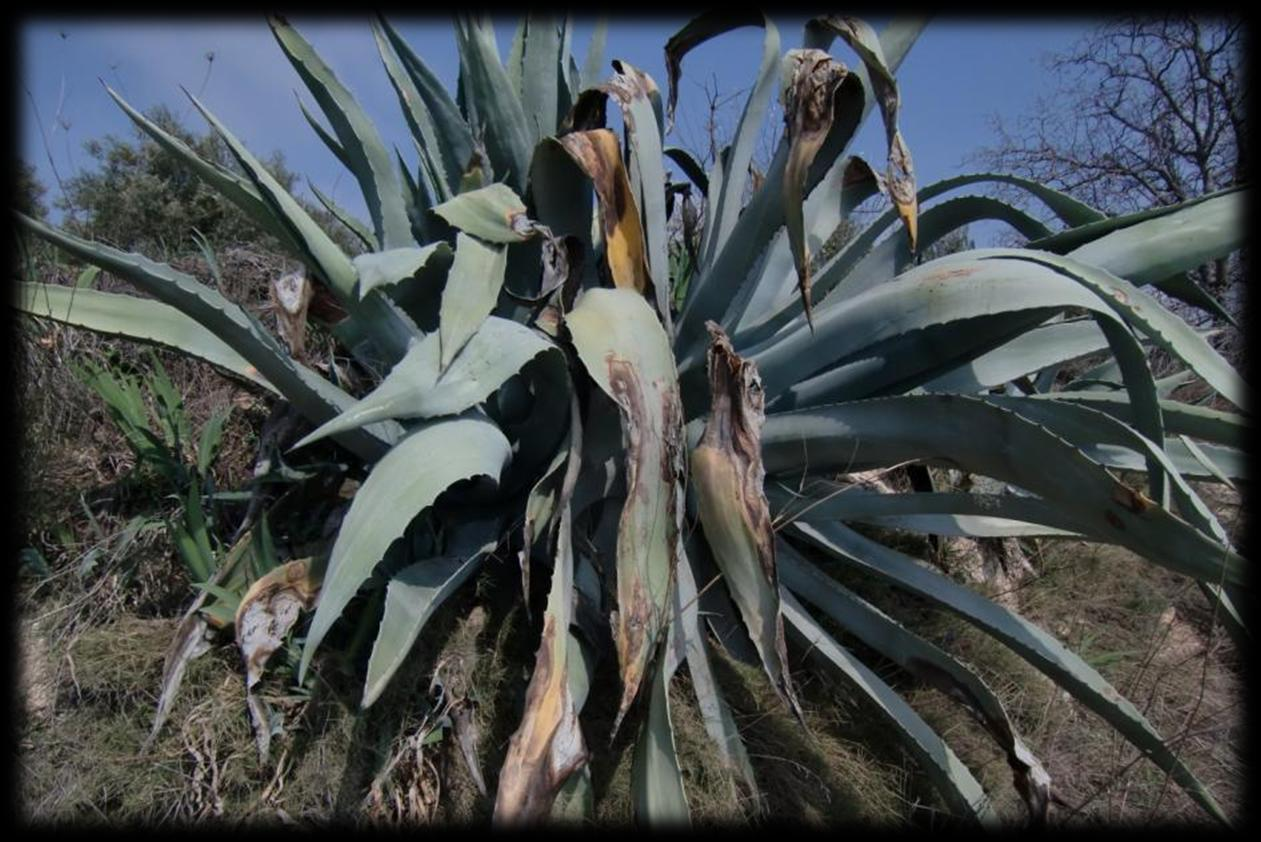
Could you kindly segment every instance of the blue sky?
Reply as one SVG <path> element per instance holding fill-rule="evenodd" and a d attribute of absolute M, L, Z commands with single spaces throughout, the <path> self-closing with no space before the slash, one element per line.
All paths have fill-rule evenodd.
<path fill-rule="evenodd" d="M 261 18 L 95 19 L 27 17 L 19 34 L 21 54 L 19 88 L 20 155 L 37 168 L 49 206 L 59 193 L 31 101 L 36 105 L 56 168 L 64 179 L 92 163 L 82 148 L 84 141 L 110 133 L 130 137 L 131 125 L 97 81 L 103 79 L 141 110 L 166 102 L 198 132 L 205 127 L 180 90 L 181 84 L 196 94 L 250 149 L 261 156 L 281 149 L 289 166 L 353 211 L 365 215 L 354 183 L 302 119 L 294 94 L 303 87 Z M 899 70 L 903 106 L 900 126 L 913 154 L 918 182 L 923 184 L 973 169 L 967 157 L 994 139 L 990 114 L 1011 122 L 1052 91 L 1052 82 L 1040 60 L 1045 53 L 1064 50 L 1096 24 L 1089 19 L 1018 20 L 940 18 L 931 22 Z M 384 138 L 414 160 L 411 141 L 365 19 L 293 17 L 290 22 L 311 42 L 374 119 Z M 751 86 L 761 52 L 762 31 L 748 26 L 699 47 L 684 59 L 676 130 L 666 142 L 696 149 L 703 143 L 706 81 L 728 94 Z M 664 43 L 688 20 L 683 15 L 610 22 L 605 59 L 621 58 L 649 73 L 665 91 Z M 396 14 L 390 20 L 453 92 L 458 64 L 450 22 L 441 18 L 407 18 Z M 885 160 L 884 133 L 874 113 L 851 149 L 882 169 Z M 805 17 L 775 17 L 783 51 L 799 46 Z M 577 20 L 572 49 L 581 67 L 595 25 L 592 19 Z M 506 56 L 516 22 L 505 17 L 495 21 L 502 56 Z M 741 95 L 718 116 L 730 127 L 744 106 Z M 782 127 L 768 119 L 763 131 L 764 157 Z M 852 66 L 859 61 L 838 40 L 832 54 Z M 208 80 L 206 53 L 215 53 Z M 973 232 L 979 241 L 989 238 L 985 229 Z"/>

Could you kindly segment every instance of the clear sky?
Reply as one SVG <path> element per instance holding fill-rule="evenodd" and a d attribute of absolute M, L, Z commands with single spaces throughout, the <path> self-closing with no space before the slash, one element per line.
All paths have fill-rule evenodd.
<path fill-rule="evenodd" d="M 295 90 L 315 113 L 319 112 L 261 18 L 164 19 L 52 18 L 27 17 L 20 30 L 20 155 L 36 168 L 50 206 L 59 193 L 46 146 L 63 180 L 91 164 L 82 143 L 105 134 L 131 136 L 131 124 L 97 81 L 103 79 L 140 110 L 165 102 L 200 132 L 205 126 L 179 89 L 181 85 L 196 94 L 258 156 L 281 150 L 289 167 L 354 212 L 366 217 L 355 183 L 307 126 L 296 105 Z M 1010 123 L 1053 90 L 1041 56 L 1065 49 L 1097 23 L 1089 19 L 1019 20 L 938 18 L 931 22 L 899 70 L 902 98 L 901 130 L 910 147 L 920 185 L 976 168 L 967 157 L 994 139 L 990 114 Z M 366 19 L 294 17 L 290 19 L 359 100 L 389 144 L 396 144 L 413 165 L 415 154 L 393 90 L 381 64 Z M 704 141 L 705 82 L 728 94 L 751 86 L 761 53 L 762 29 L 745 27 L 703 45 L 684 58 L 676 129 L 666 143 L 697 149 Z M 610 21 L 605 60 L 621 58 L 647 72 L 666 90 L 663 45 L 688 19 L 682 16 Z M 454 91 L 458 65 L 451 25 L 445 18 L 389 18 L 429 66 Z M 882 170 L 885 158 L 883 130 L 874 112 L 851 149 Z M 772 17 L 780 32 L 781 52 L 799 46 L 805 17 Z M 577 20 L 572 49 L 581 67 L 595 23 L 590 19 Z M 496 19 L 501 56 L 507 55 L 516 20 Z M 761 155 L 765 159 L 782 127 L 767 119 Z M 744 102 L 740 95 L 719 115 L 729 127 L 737 119 Z M 830 51 L 852 67 L 858 58 L 837 40 Z M 979 242 L 987 238 L 984 228 L 973 232 Z"/>

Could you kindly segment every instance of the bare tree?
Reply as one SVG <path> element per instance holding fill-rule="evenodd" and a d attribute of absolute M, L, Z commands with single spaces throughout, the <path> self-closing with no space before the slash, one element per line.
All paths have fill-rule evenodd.
<path fill-rule="evenodd" d="M 1245 182 L 1248 140 L 1245 116 L 1246 83 L 1242 69 L 1245 29 L 1241 18 L 1172 14 L 1159 17 L 1126 17 L 1105 22 L 1067 52 L 1048 58 L 1048 67 L 1061 83 L 1055 97 L 1038 101 L 1036 111 L 1010 130 L 995 119 L 1000 142 L 976 156 L 990 167 L 1027 176 L 1061 189 L 1110 214 L 1124 213 L 1159 205 L 1170 205 Z M 1221 261 L 1198 271 L 1198 282 L 1234 310 L 1230 286 L 1237 285 L 1238 267 Z"/>

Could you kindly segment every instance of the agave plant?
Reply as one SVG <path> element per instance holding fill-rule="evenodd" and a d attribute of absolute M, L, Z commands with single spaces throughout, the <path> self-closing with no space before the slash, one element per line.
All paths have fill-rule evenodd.
<path fill-rule="evenodd" d="M 238 306 L 190 276 L 20 216 L 24 229 L 135 284 L 149 299 L 26 284 L 19 306 L 27 312 L 182 350 L 278 393 L 316 426 L 298 447 L 328 437 L 368 471 L 332 544 L 302 658 L 302 671 L 361 588 L 384 588 L 384 608 L 367 668 L 362 705 L 376 701 L 437 609 L 501 548 L 515 549 L 528 610 L 531 578 L 551 575 L 539 645 L 521 719 L 498 776 L 494 815 L 502 823 L 535 821 L 591 807 L 590 753 L 611 736 L 586 729 L 581 718 L 597 660 L 615 657 L 622 690 L 612 729 L 637 728 L 632 776 L 637 819 L 686 823 L 689 806 L 672 734 L 669 682 L 685 666 L 715 750 L 739 787 L 756 794 L 758 782 L 712 670 L 713 628 L 738 629 L 787 708 L 799 712 L 789 644 L 803 643 L 887 718 L 955 816 L 984 824 L 998 820 L 989 796 L 943 738 L 823 626 L 841 630 L 968 707 L 1004 752 L 1032 822 L 1045 820 L 1055 787 L 996 696 L 972 668 L 895 621 L 829 574 L 840 567 L 868 575 L 950 611 L 999 640 L 1112 725 L 1217 820 L 1226 818 L 1211 794 L 1131 702 L 1047 631 L 893 547 L 896 534 L 1071 537 L 1122 546 L 1197 581 L 1232 634 L 1248 636 L 1238 613 L 1245 563 L 1187 479 L 1227 482 L 1242 475 L 1245 415 L 1170 399 L 1146 362 L 1148 349 L 1163 349 L 1235 408 L 1245 405 L 1244 382 L 1209 343 L 1158 301 L 1151 288 L 1201 307 L 1217 307 L 1185 272 L 1242 244 L 1240 190 L 1131 216 L 1113 218 L 1036 182 L 984 172 L 917 187 L 894 75 L 924 22 L 897 18 L 878 34 L 858 20 L 827 15 L 807 24 L 801 48 L 782 54 L 778 29 L 761 13 L 707 13 L 694 19 L 667 42 L 668 98 L 645 72 L 618 60 L 602 79 L 603 24 L 582 70 L 570 55 L 571 21 L 527 15 L 502 61 L 489 21 L 457 19 L 460 72 L 456 98 L 384 19 L 371 27 L 415 144 L 418 166 L 389 150 L 352 96 L 294 27 L 276 17 L 269 25 L 330 126 L 302 113 L 363 189 L 369 223 L 332 206 L 369 250 L 348 258 L 200 101 L 192 101 L 233 150 L 245 177 L 204 162 L 109 91 L 151 137 L 252 216 L 308 268 L 285 305 L 290 334 L 301 335 L 313 289 L 336 300 L 331 330 L 364 370 L 384 375 L 362 395 L 309 369 Z M 685 151 L 665 146 L 685 56 L 696 46 L 741 25 L 763 28 L 762 62 L 732 140 L 708 174 Z M 989 494 L 939 488 L 880 494 L 852 479 L 861 470 L 944 465 L 999 481 Z M 971 250 L 920 264 L 918 251 L 981 218 L 1006 221 L 1029 240 L 1023 248 Z M 666 180 L 669 158 L 704 196 L 704 218 L 684 260 L 666 225 L 678 190 Z M 785 130 L 764 178 L 744 201 L 756 137 L 775 94 L 784 104 Z M 889 155 L 883 172 L 846 152 L 857 128 L 875 107 L 885 125 Z M 888 209 L 832 254 L 813 257 L 859 203 L 884 193 Z M 1056 218 L 1050 225 L 994 197 L 945 193 L 995 181 L 1032 195 Z M 1110 361 L 1071 383 L 1057 376 L 1066 363 L 1105 351 Z M 623 116 L 621 137 L 604 126 L 610 98 Z M 851 67 L 827 52 L 837 38 L 858 58 Z"/>

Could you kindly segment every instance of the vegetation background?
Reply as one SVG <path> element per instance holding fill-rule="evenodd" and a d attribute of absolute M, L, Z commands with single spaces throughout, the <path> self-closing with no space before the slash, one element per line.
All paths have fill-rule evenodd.
<path fill-rule="evenodd" d="M 234 648 L 224 646 L 192 664 L 164 735 L 143 751 L 161 681 L 163 654 L 195 590 L 171 534 L 184 505 L 134 443 L 112 404 L 90 385 L 92 365 L 137 383 L 154 430 L 163 416 L 157 371 L 169 374 L 190 436 L 167 443 L 175 463 L 195 463 L 203 430 L 221 425 L 205 487 L 229 494 L 253 483 L 277 416 L 258 392 L 174 353 L 146 349 L 50 323 L 24 320 L 9 338 L 21 425 L 17 650 L 21 666 L 16 801 L 26 821 L 143 822 L 172 820 L 416 822 L 484 820 L 490 812 L 455 738 L 419 713 L 409 699 L 432 690 L 434 676 L 473 687 L 481 736 L 475 755 L 484 769 L 495 768 L 516 720 L 510 703 L 534 654 L 527 623 L 512 593 L 485 580 L 442 610 L 441 649 L 422 644 L 371 718 L 342 703 L 337 691 L 354 682 L 356 653 L 322 670 L 315 687 L 295 687 L 283 668 L 269 688 L 283 723 L 268 767 L 257 762 Z M 1034 112 L 1016 132 L 997 126 L 994 146 L 975 153 L 989 164 L 1038 177 L 1109 210 L 1170 203 L 1246 181 L 1246 131 L 1240 70 L 1242 23 L 1115 20 L 1048 68 L 1065 80 L 1071 99 Z M 1234 816 L 1244 805 L 1242 662 L 1187 581 L 1142 563 L 1125 551 L 1065 541 L 1006 542 L 999 551 L 962 538 L 914 548 L 1055 633 L 1126 693 L 1174 743 Z M 90 164 L 51 195 L 26 164 L 18 164 L 14 207 L 37 218 L 57 210 L 74 233 L 160 259 L 211 284 L 275 326 L 269 282 L 297 268 L 245 217 L 142 136 L 95 138 L 82 148 Z M 815 683 L 802 687 L 808 736 L 782 708 L 760 673 L 723 658 L 718 667 L 767 797 L 768 815 L 808 822 L 933 823 L 933 796 L 893 739 L 873 738 L 872 714 L 838 685 Z M 1003 697 L 1058 786 L 1063 823 L 1200 821 L 1195 806 L 1132 748 L 1050 683 L 962 623 L 910 601 L 889 597 L 899 619 L 978 664 L 999 664 L 984 676 Z M 884 671 L 941 733 L 947 733 L 986 787 L 1010 775 L 978 726 L 936 692 Z M 724 821 L 741 814 L 718 785 L 692 698 L 675 688 L 676 729 L 698 820 Z M 628 815 L 630 752 L 623 750 L 595 769 L 599 818 L 618 823 Z M 33 241 L 19 250 L 16 277 L 75 285 L 86 268 Z M 1242 325 L 1246 250 L 1240 259 L 1203 269 L 1204 278 Z M 238 169 L 223 143 L 159 108 L 146 115 L 212 161 Z M 1238 492 L 1203 486 L 1224 526 L 1240 542 L 1244 508 Z M 1242 359 L 1241 332 L 1218 316 L 1197 314 L 1233 362 Z M 1215 130 L 1183 151 L 1182 105 L 1213 115 Z M 308 210 L 350 255 L 363 246 L 324 206 L 309 202 Z M 228 497 L 207 503 L 215 530 L 230 536 L 244 513 Z M 1189 66 L 1170 93 L 1141 78 L 1142 67 Z M 705 163 L 726 140 L 716 117 L 695 156 Z M 277 151 L 266 166 L 287 189 L 298 180 Z M 1135 198 L 1150 171 L 1172 173 L 1173 184 Z M 936 255 L 968 247 L 966 234 L 937 245 Z M 105 273 L 86 282 L 107 291 L 125 286 Z M 1121 151 L 1158 151 L 1141 160 L 1125 160 Z M 711 117 L 727 93 L 714 90 Z"/>

